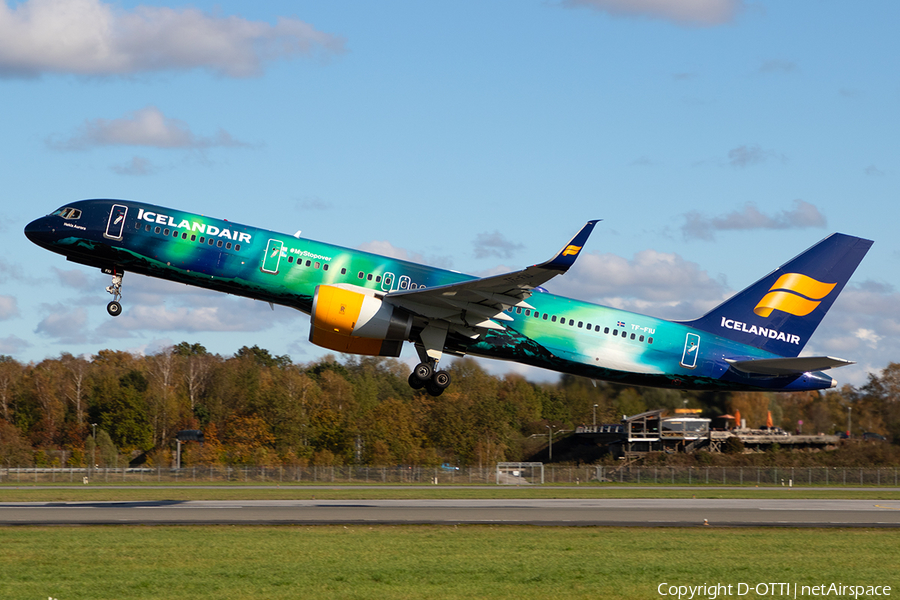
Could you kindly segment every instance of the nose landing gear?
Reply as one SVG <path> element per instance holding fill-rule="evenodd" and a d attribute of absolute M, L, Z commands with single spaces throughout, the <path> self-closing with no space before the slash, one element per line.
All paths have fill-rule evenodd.
<path fill-rule="evenodd" d="M 105 272 L 112 274 L 112 280 L 111 285 L 106 288 L 106 291 L 114 296 L 114 298 L 107 306 L 107 311 L 109 315 L 114 317 L 120 315 L 123 310 L 119 301 L 122 296 L 121 289 L 123 280 L 124 272 L 111 271 L 105 270 Z"/>

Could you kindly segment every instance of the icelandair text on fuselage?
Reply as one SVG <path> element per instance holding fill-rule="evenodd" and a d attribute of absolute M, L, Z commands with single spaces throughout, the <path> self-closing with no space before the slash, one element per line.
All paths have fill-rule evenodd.
<path fill-rule="evenodd" d="M 758 598 L 779 597 L 797 598 L 804 597 L 826 597 L 871 598 L 891 595 L 891 586 L 861 585 L 846 585 L 842 583 L 822 583 L 818 585 L 803 585 L 795 583 L 779 582 L 725 584 L 678 585 L 663 582 L 656 588 L 659 596 L 667 596 L 684 600 L 701 599 L 716 600 L 716 598 L 753 595 Z"/>
<path fill-rule="evenodd" d="M 251 243 L 251 235 L 243 232 L 232 231 L 228 229 L 191 221 L 185 219 L 176 224 L 174 220 L 171 216 L 156 213 L 139 209 L 137 219 L 147 221 L 145 222 L 158 224 L 170 227 L 176 229 L 185 229 L 189 231 L 196 232 L 212 237 L 223 237 L 239 243 Z"/>
<path fill-rule="evenodd" d="M 776 330 L 747 324 L 742 322 L 721 317 L 721 327 L 747 333 L 754 334 L 769 338 L 794 344 L 800 344 L 800 337 L 796 335 L 783 333 Z"/>

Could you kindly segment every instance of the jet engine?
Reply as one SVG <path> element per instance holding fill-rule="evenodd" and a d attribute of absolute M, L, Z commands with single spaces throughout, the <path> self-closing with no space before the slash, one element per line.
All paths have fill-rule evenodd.
<path fill-rule="evenodd" d="M 376 356 L 400 357 L 403 342 L 409 338 L 413 320 L 412 315 L 404 310 L 385 302 L 366 290 L 361 291 L 328 285 L 319 285 L 316 289 L 313 301 L 311 317 L 310 341 L 316 345 L 340 352 Z"/>

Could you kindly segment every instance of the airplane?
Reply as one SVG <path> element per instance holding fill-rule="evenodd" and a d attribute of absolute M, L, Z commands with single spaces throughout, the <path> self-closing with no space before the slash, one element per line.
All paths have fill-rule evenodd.
<path fill-rule="evenodd" d="M 408 385 L 438 397 L 450 384 L 450 375 L 437 367 L 443 356 L 470 355 L 512 361 L 565 373 L 622 384 L 693 390 L 750 391 L 802 391 L 832 388 L 838 383 L 823 371 L 854 362 L 836 357 L 798 355 L 874 242 L 839 233 L 831 235 L 701 317 L 691 321 L 671 321 L 551 294 L 542 286 L 554 277 L 565 274 L 578 257 L 598 220 L 589 221 L 550 260 L 513 272 L 482 278 L 302 238 L 178 210 L 140 202 L 98 199 L 72 202 L 26 225 L 25 234 L 36 245 L 112 276 L 108 314 L 121 315 L 123 276 L 127 271 L 228 293 L 293 308 L 310 315 L 309 340 L 316 345 L 343 353 L 399 358 L 404 342 L 412 342 L 420 360 L 409 376 Z"/>

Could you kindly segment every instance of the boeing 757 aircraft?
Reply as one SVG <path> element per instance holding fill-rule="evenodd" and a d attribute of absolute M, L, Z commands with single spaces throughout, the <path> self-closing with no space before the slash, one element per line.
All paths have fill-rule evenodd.
<path fill-rule="evenodd" d="M 398 357 L 404 342 L 413 342 L 420 361 L 408 378 L 411 386 L 437 396 L 450 384 L 449 374 L 437 367 L 443 355 L 471 355 L 508 360 L 614 383 L 699 390 L 799 391 L 836 387 L 836 381 L 822 371 L 853 362 L 828 356 L 799 357 L 801 351 L 873 242 L 836 232 L 695 321 L 675 322 L 554 295 L 540 287 L 553 277 L 564 274 L 577 259 L 597 221 L 590 221 L 547 262 L 502 275 L 480 278 L 320 242 L 140 202 L 98 199 L 73 202 L 29 224 L 24 231 L 29 240 L 78 264 L 98 268 L 111 276 L 109 315 L 120 315 L 123 277 L 129 271 L 291 307 L 310 315 L 309 339 L 313 344 L 344 353 Z"/>

